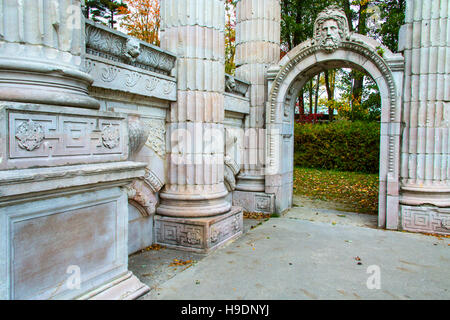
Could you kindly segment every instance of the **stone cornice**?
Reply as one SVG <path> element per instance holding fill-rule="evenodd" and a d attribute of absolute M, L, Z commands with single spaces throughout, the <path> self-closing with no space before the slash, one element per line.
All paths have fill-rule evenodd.
<path fill-rule="evenodd" d="M 114 62 L 121 62 L 142 69 L 166 75 L 170 75 L 172 70 L 175 66 L 176 62 L 176 56 L 170 53 L 152 45 L 134 38 L 128 36 L 122 33 L 91 21 L 86 20 L 86 53 L 88 54 L 105 58 Z"/>

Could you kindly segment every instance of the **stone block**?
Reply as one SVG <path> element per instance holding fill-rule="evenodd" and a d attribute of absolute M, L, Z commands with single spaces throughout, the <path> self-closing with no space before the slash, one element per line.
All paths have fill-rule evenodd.
<path fill-rule="evenodd" d="M 182 250 L 204 253 L 208 253 L 216 249 L 227 242 L 240 236 L 243 231 L 243 213 L 241 208 L 237 207 L 233 207 L 228 213 L 208 218 L 180 218 L 168 217 L 157 215 L 155 217 L 156 241 L 157 243 L 165 246 Z"/>
<path fill-rule="evenodd" d="M 85 163 L 123 161 L 128 158 L 128 145 L 127 116 L 119 113 L 101 112 L 84 109 L 64 108 L 41 105 L 13 103 L 0 103 L 0 135 L 4 140 L 0 147 L 0 169 L 14 169 L 36 167 L 45 167 Z"/>
<path fill-rule="evenodd" d="M 128 213 L 127 195 L 122 189 L 114 185 L 106 186 L 95 185 L 89 190 L 60 189 L 44 196 L 32 197 L 33 194 L 5 202 L 4 198 L 0 199 L 0 213 L 2 218 L 0 224 L 1 243 L 0 260 L 1 275 L 0 280 L 0 298 L 5 299 L 90 299 L 100 294 L 109 299 L 124 299 L 140 295 L 148 291 L 147 287 L 139 282 L 127 269 L 128 253 L 127 247 Z M 78 287 L 76 279 L 80 275 Z"/>
<path fill-rule="evenodd" d="M 403 230 L 414 232 L 420 232 L 450 235 L 450 208 L 440 208 L 432 206 L 413 206 L 401 205 L 401 226 Z"/>
<path fill-rule="evenodd" d="M 274 213 L 275 197 L 273 194 L 268 194 L 260 192 L 237 191 L 233 191 L 233 205 L 236 206 L 242 207 L 244 211 L 250 212 L 269 213 L 269 214 Z"/>

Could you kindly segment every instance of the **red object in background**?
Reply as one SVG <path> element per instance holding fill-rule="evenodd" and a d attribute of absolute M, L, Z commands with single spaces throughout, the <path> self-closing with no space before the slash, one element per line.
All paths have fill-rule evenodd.
<path fill-rule="evenodd" d="M 320 113 L 318 114 L 310 114 L 304 115 L 296 114 L 295 117 L 295 122 L 298 123 L 316 123 L 322 120 L 327 120 L 327 115 Z"/>

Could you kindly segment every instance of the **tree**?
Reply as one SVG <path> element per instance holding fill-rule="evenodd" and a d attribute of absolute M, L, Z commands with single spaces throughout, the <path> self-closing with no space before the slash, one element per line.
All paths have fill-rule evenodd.
<path fill-rule="evenodd" d="M 114 28 L 117 22 L 116 19 L 117 15 L 120 15 L 119 11 L 122 11 L 126 6 L 122 0 L 87 0 L 85 3 L 85 16 L 87 19 L 91 19 L 96 22 L 102 23 L 107 25 L 111 28 Z"/>
<path fill-rule="evenodd" d="M 160 45 L 159 33 L 160 27 L 160 5 L 158 0 L 125 0 L 127 5 L 120 8 L 120 12 L 123 16 L 120 23 L 120 26 L 127 30 L 128 34 L 139 39 L 158 46 Z"/>
<path fill-rule="evenodd" d="M 236 46 L 235 42 L 236 38 L 236 29 L 235 31 L 236 23 L 236 14 L 235 7 L 237 1 L 233 0 L 226 0 L 226 13 L 225 36 L 225 72 L 233 75 L 235 71 L 236 67 L 234 59 L 235 56 Z"/>

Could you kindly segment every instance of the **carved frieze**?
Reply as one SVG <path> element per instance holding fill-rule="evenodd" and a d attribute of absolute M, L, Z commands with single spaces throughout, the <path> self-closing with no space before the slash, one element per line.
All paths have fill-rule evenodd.
<path fill-rule="evenodd" d="M 119 62 L 131 65 L 138 68 L 166 75 L 170 75 L 171 71 L 175 66 L 176 60 L 176 56 L 171 54 L 151 45 L 134 38 L 128 36 L 122 33 L 90 21 L 86 21 L 86 54 L 104 58 L 113 62 Z"/>
<path fill-rule="evenodd" d="M 163 76 L 140 69 L 118 64 L 114 64 L 114 61 L 110 61 L 90 55 L 88 55 L 85 64 L 85 71 L 95 80 L 91 87 L 118 91 L 122 91 L 144 96 L 155 97 L 163 100 L 176 101 L 176 78 Z"/>
<path fill-rule="evenodd" d="M 90 163 L 102 161 L 120 161 L 128 159 L 128 145 L 124 140 L 127 128 L 126 121 L 123 115 L 67 108 L 63 109 L 55 107 L 35 105 L 31 105 L 13 104 L 0 109 L 0 129 L 1 135 L 9 138 L 9 143 L 0 144 L 0 168 L 21 168 L 75 164 L 80 163 Z"/>

